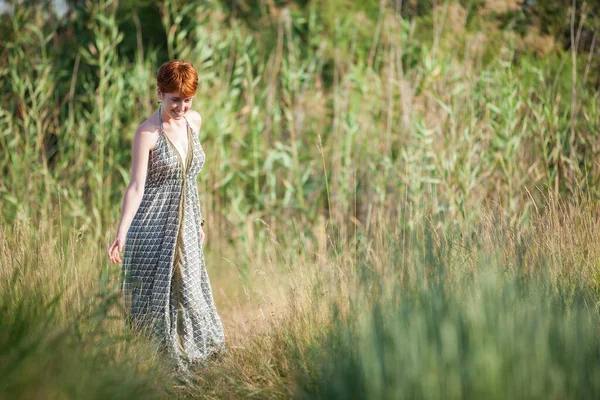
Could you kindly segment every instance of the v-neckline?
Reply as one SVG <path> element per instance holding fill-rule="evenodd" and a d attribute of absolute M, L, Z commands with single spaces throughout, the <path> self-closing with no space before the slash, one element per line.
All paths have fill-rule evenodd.
<path fill-rule="evenodd" d="M 185 161 L 181 155 L 181 153 L 174 144 L 165 132 L 163 127 L 162 132 L 169 144 L 172 148 L 178 157 L 181 163 L 183 169 L 184 168 L 185 170 L 185 165 L 187 165 L 188 158 L 190 155 L 190 140 L 191 140 L 189 132 L 190 130 L 186 120 L 186 133 L 188 141 L 187 146 L 187 150 L 186 154 Z"/>
<path fill-rule="evenodd" d="M 180 152 L 173 143 L 166 133 L 164 129 L 162 117 L 161 113 L 162 111 L 162 105 L 158 109 L 159 124 L 160 124 L 159 128 L 162 134 L 165 138 L 172 149 L 176 154 L 181 164 L 182 170 L 185 171 L 186 169 L 187 163 L 193 148 L 191 145 L 191 141 L 192 139 L 190 133 L 191 128 L 185 116 L 183 117 L 185 121 L 186 125 L 186 135 L 188 140 L 187 144 L 187 148 L 185 163 L 183 159 Z"/>

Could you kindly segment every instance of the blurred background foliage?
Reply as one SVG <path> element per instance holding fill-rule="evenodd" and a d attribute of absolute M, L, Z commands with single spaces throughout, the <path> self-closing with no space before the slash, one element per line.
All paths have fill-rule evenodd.
<path fill-rule="evenodd" d="M 14 221 L 20 211 L 27 216 L 47 216 L 60 204 L 68 216 L 95 227 L 98 237 L 118 220 L 123 190 L 128 180 L 132 136 L 136 126 L 156 108 L 154 76 L 159 65 L 172 58 L 189 59 L 199 69 L 201 81 L 195 107 L 205 116 L 202 138 L 209 152 L 209 172 L 202 175 L 204 204 L 215 228 L 241 233 L 259 217 L 274 226 L 282 217 L 292 217 L 308 225 L 322 215 L 344 224 L 349 214 L 366 227 L 372 209 L 382 206 L 393 214 L 401 202 L 431 212 L 465 216 L 465 206 L 497 201 L 515 215 L 526 216 L 530 205 L 521 188 L 526 185 L 537 200 L 549 190 L 566 195 L 581 187 L 597 196 L 597 92 L 600 84 L 595 32 L 598 25 L 598 4 L 585 2 L 439 1 L 181 1 L 76 1 L 58 4 L 48 1 L 9 1 L 1 17 L 0 94 L 0 167 L 5 178 L 0 188 L 3 220 Z"/>

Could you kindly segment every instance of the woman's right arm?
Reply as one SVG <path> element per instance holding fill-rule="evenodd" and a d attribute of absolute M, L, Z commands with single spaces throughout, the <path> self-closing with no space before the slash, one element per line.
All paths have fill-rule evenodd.
<path fill-rule="evenodd" d="M 136 131 L 133 141 L 132 150 L 132 162 L 130 182 L 125 192 L 123 201 L 121 218 L 119 223 L 116 237 L 108 249 L 108 253 L 110 260 L 114 263 L 121 262 L 120 254 L 125 244 L 126 235 L 143 197 L 150 150 L 154 147 L 155 139 L 153 133 L 146 130 L 143 123 Z"/>

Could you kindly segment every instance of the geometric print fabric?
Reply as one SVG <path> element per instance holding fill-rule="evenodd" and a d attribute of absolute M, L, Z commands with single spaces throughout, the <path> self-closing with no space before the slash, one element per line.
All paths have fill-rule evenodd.
<path fill-rule="evenodd" d="M 205 264 L 202 244 L 200 240 L 200 227 L 201 213 L 196 178 L 205 163 L 205 153 L 200 144 L 198 134 L 187 124 L 188 142 L 189 146 L 185 166 L 175 147 L 164 133 L 161 119 L 159 137 L 149 158 L 143 198 L 127 232 L 122 267 L 122 290 L 129 321 L 138 329 L 148 330 L 160 343 L 174 359 L 180 370 L 187 371 L 191 364 L 205 361 L 213 353 L 226 351 L 222 322 L 217 313 Z"/>

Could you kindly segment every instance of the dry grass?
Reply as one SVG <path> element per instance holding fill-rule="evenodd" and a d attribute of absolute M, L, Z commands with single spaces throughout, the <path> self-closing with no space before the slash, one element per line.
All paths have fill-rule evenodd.
<path fill-rule="evenodd" d="M 140 118 L 154 111 L 147 85 L 159 59 L 142 54 L 132 66 L 118 58 L 119 28 L 112 5 L 92 4 L 94 55 L 83 47 L 80 63 L 91 75 L 53 70 L 53 53 L 31 26 L 14 25 L 19 33 L 0 73 L 2 83 L 11 78 L 11 95 L 0 98 L 0 132 L 0 169 L 7 173 L 0 185 L 3 218 L 0 233 L 0 287 L 7 326 L 4 344 L 6 370 L 20 371 L 0 383 L 24 399 L 36 383 L 39 396 L 56 397 L 97 378 L 91 393 L 100 398 L 113 397 L 111 386 L 129 397 L 256 398 L 310 397 L 328 384 L 328 372 L 320 365 L 340 359 L 356 362 L 350 373 L 382 362 L 360 358 L 349 349 L 356 339 L 362 344 L 381 344 L 373 317 L 379 306 L 391 322 L 402 309 L 435 334 L 459 335 L 460 318 L 481 318 L 472 331 L 479 346 L 460 354 L 480 360 L 491 380 L 483 385 L 492 389 L 507 376 L 485 363 L 509 363 L 513 348 L 486 330 L 484 315 L 488 306 L 510 321 L 514 316 L 541 323 L 530 331 L 545 338 L 553 325 L 564 340 L 558 354 L 566 357 L 574 342 L 566 314 L 580 315 L 599 307 L 600 261 L 597 177 L 600 173 L 595 136 L 598 126 L 597 93 L 582 85 L 573 111 L 570 107 L 571 79 L 531 54 L 516 55 L 521 44 L 515 32 L 502 32 L 492 24 L 483 32 L 468 32 L 463 7 L 442 2 L 431 17 L 406 21 L 386 7 L 374 22 L 361 11 L 359 27 L 352 14 L 330 20 L 310 6 L 302 18 L 291 12 L 269 12 L 270 28 L 252 33 L 240 23 L 225 28 L 223 9 L 196 8 L 198 20 L 187 26 L 168 23 L 178 9 L 172 0 L 163 9 L 172 54 L 189 54 L 202 73 L 196 107 L 205 115 L 202 142 L 208 157 L 199 186 L 208 235 L 206 261 L 217 308 L 224 322 L 230 354 L 199 371 L 196 386 L 179 386 L 150 342 L 124 331 L 118 293 L 120 266 L 107 264 L 106 252 L 127 178 L 131 134 Z M 587 384 L 574 379 L 596 369 L 597 359 L 585 364 L 559 363 L 553 373 L 576 389 L 560 388 L 551 393 L 558 399 Z M 423 355 L 422 371 L 438 371 L 426 360 L 455 361 L 416 333 L 399 329 Z M 537 303 L 535 282 L 542 282 L 545 295 L 567 313 L 554 316 Z M 46 96 L 70 73 L 74 90 L 64 99 Z M 544 56 L 552 44 L 534 34 L 523 41 Z M 555 351 L 544 342 L 538 355 L 525 352 L 525 359 L 538 364 Z M 507 305 L 496 295 L 503 292 L 541 309 Z M 425 304 L 450 304 L 442 317 L 411 301 L 416 299 Z M 515 7 L 515 2 L 486 2 L 486 9 L 502 13 Z M 42 346 L 20 356 L 10 350 L 32 341 Z M 53 134 L 58 138 L 54 158 L 44 152 Z M 339 381 L 344 391 L 359 381 L 361 374 Z M 511 280 L 526 281 L 523 300 Z M 297 27 L 311 19 L 305 38 Z M 534 369 L 541 382 L 549 377 L 543 369 Z M 392 339 L 390 354 L 404 345 Z M 454 388 L 463 380 L 447 373 Z M 25 64 L 19 50 L 34 57 Z M 62 114 L 56 102 L 63 102 L 69 111 Z M 61 369 L 65 373 L 54 377 L 49 371 Z M 583 336 L 595 331 L 585 324 Z M 500 277 L 490 285 L 488 275 Z M 560 368 L 574 367 L 571 375 Z"/>

